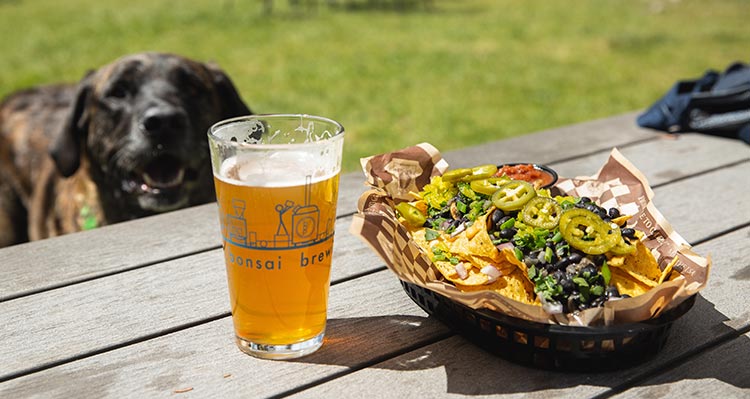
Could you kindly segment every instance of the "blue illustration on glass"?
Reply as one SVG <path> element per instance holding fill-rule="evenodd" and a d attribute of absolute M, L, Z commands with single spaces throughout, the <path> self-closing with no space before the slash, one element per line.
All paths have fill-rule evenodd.
<path fill-rule="evenodd" d="M 231 206 L 233 214 L 227 213 L 223 219 L 225 234 L 224 240 L 239 247 L 254 249 L 277 249 L 300 248 L 311 246 L 328 240 L 333 234 L 334 220 L 327 220 L 324 226 L 320 226 L 320 210 L 317 205 L 309 204 L 310 199 L 311 177 L 307 176 L 305 187 L 305 203 L 300 205 L 291 200 L 287 200 L 283 203 L 275 204 L 275 210 L 278 215 L 278 224 L 273 237 L 259 237 L 257 232 L 249 230 L 245 213 L 247 206 L 245 200 L 237 199 L 232 199 Z"/>

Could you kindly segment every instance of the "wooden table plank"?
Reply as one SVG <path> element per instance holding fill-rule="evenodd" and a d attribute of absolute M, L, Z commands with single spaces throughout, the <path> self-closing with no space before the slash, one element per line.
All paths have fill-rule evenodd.
<path fill-rule="evenodd" d="M 21 295 L 138 267 L 174 257 L 219 247 L 220 243 L 217 207 L 214 203 L 196 207 L 122 223 L 115 226 L 105 226 L 97 229 L 63 236 L 38 242 L 27 243 L 0 249 L 0 256 L 3 260 L 0 269 L 0 302 Z"/>
<path fill-rule="evenodd" d="M 589 374 L 552 373 L 518 366 L 487 354 L 459 337 L 441 341 L 312 388 L 306 395 L 333 394 L 355 396 L 362 394 L 389 396 L 389 387 L 398 385 L 405 398 L 418 394 L 429 395 L 435 387 L 444 387 L 450 393 L 465 393 L 466 384 L 461 381 L 483 381 L 481 386 L 473 386 L 477 393 L 522 393 L 527 392 L 576 398 L 606 392 L 631 378 L 637 380 L 652 370 L 724 334 L 732 334 L 732 328 L 748 327 L 746 299 L 737 299 L 737 292 L 750 292 L 750 281 L 741 279 L 725 265 L 737 259 L 750 259 L 750 247 L 745 245 L 750 227 L 699 245 L 696 250 L 717 251 L 716 270 L 707 289 L 692 311 L 676 322 L 668 345 L 656 359 L 642 366 L 615 373 Z M 233 356 L 228 346 L 238 354 L 230 342 L 228 317 L 199 327 L 177 332 L 0 384 L 0 392 L 21 393 L 36 389 L 59 389 L 45 383 L 59 381 L 59 375 L 80 379 L 104 369 L 108 376 L 101 383 L 116 380 L 114 392 L 154 393 L 152 385 L 164 390 L 203 385 L 208 392 L 221 392 L 230 397 L 240 392 L 274 394 L 294 386 L 292 378 L 299 369 L 280 371 L 276 365 L 288 362 L 270 362 L 259 369 L 244 356 Z M 405 296 L 392 273 L 384 271 L 334 286 L 331 296 L 331 324 L 329 340 L 319 354 L 297 361 L 309 366 L 324 366 L 320 373 L 305 370 L 306 383 L 324 382 L 337 374 L 345 374 L 384 356 L 382 337 L 403 339 L 401 349 L 407 348 L 414 336 L 435 338 L 446 332 L 437 324 L 427 327 L 428 318 Z M 155 378 L 143 364 L 166 362 L 164 368 L 180 378 L 171 378 L 168 385 L 148 384 L 142 388 L 144 378 Z M 247 378 L 232 380 L 229 389 L 218 375 L 246 376 L 251 371 L 263 377 L 277 376 L 274 392 L 255 386 L 259 379 Z M 211 296 L 223 304 L 224 298 L 212 284 L 203 283 L 201 302 L 210 302 Z M 371 383 L 379 380 L 384 371 L 399 371 L 388 378 L 382 387 Z M 418 329 L 407 333 L 399 329 L 411 326 Z M 389 347 L 391 354 L 400 349 Z"/>
<path fill-rule="evenodd" d="M 711 349 L 687 361 L 676 368 L 645 381 L 637 387 L 628 390 L 612 397 L 615 399 L 630 399 L 665 397 L 701 397 L 706 398 L 713 397 L 725 399 L 750 397 L 750 369 L 747 365 L 750 352 L 750 332 L 719 347 Z"/>
<path fill-rule="evenodd" d="M 339 397 L 345 395 L 352 397 L 382 398 L 395 397 L 403 398 L 442 397 L 455 395 L 516 397 L 545 398 L 578 398 L 604 395 L 627 379 L 654 374 L 655 369 L 703 343 L 699 338 L 710 339 L 713 335 L 703 327 L 695 324 L 702 319 L 698 311 L 706 310 L 703 302 L 684 318 L 675 323 L 673 332 L 668 344 L 656 358 L 639 366 L 615 372 L 599 373 L 570 373 L 534 369 L 518 365 L 486 353 L 462 337 L 453 337 L 330 381 L 301 392 L 293 397 Z M 691 333 L 690 340 L 680 340 L 676 332 Z"/>
<path fill-rule="evenodd" d="M 172 215 L 161 215 L 105 227 L 97 230 L 77 233 L 35 243 L 31 243 L 0 249 L 0 257 L 4 263 L 0 269 L 0 303 L 16 297 L 130 270 L 146 267 L 154 263 L 221 248 L 216 205 L 209 204 L 179 211 Z M 339 218 L 336 222 L 335 244 L 354 257 L 367 248 L 348 233 L 351 218 Z M 344 263 L 377 267 L 364 258 Z M 91 247 L 102 248 L 94 252 L 90 251 Z M 179 228 L 174 226 L 176 219 L 180 224 Z M 159 232 L 146 235 L 141 232 Z M 351 246 L 348 241 L 356 241 Z"/>
<path fill-rule="evenodd" d="M 30 368 L 35 364 L 46 364 L 122 343 L 132 336 L 146 336 L 215 317 L 230 312 L 223 255 L 221 248 L 152 266 L 138 269 L 3 303 L 3 314 L 8 323 L 0 327 L 0 341 L 14 350 L 9 359 L 0 362 L 0 376 Z M 351 218 L 337 220 L 337 233 L 334 243 L 334 254 L 331 278 L 334 283 L 362 274 L 385 269 L 384 264 L 361 240 L 347 233 Z M 107 324 L 98 323 L 101 308 L 119 316 Z M 38 309 L 45 309 L 45 313 L 56 317 L 28 317 L 39 313 Z M 93 342 L 90 334 L 98 335 L 100 342 Z M 66 337 L 59 337 L 60 331 L 66 331 Z M 35 348 L 32 342 L 44 346 Z"/>
<path fill-rule="evenodd" d="M 735 193 L 729 191 L 724 193 L 739 202 L 740 206 L 734 210 L 721 208 L 717 209 L 710 202 L 696 195 L 695 186 L 708 186 L 718 172 L 712 172 L 693 179 L 687 179 L 661 189 L 657 189 L 657 202 L 663 193 L 673 198 L 665 202 L 671 204 L 681 200 L 684 205 L 674 210 L 670 209 L 672 215 L 667 217 L 672 220 L 678 232 L 695 231 L 694 236 L 685 236 L 689 239 L 702 239 L 713 233 L 726 227 L 726 221 L 750 221 L 750 208 L 747 195 L 743 195 L 745 188 L 737 185 L 731 186 L 739 191 Z M 79 284 L 73 287 L 60 289 L 47 295 L 38 295 L 26 300 L 22 298 L 7 304 L 6 309 L 10 319 L 21 323 L 28 314 L 33 314 L 35 309 L 65 305 L 77 312 L 97 314 L 93 307 L 101 304 L 97 302 L 86 303 L 93 298 L 113 306 L 133 300 L 143 301 L 142 297 L 124 298 L 110 295 L 110 289 L 96 281 L 92 281 Z M 343 263 L 353 275 L 379 267 L 382 263 L 353 237 L 347 237 L 348 219 L 342 219 L 337 222 L 337 231 L 345 233 L 337 235 L 337 245 L 334 253 L 336 257 L 340 251 L 351 258 Z M 215 315 L 221 312 L 215 309 L 225 309 L 223 300 L 227 294 L 212 295 L 209 302 L 218 297 L 223 299 L 215 304 L 214 311 L 185 317 L 191 312 L 178 312 L 183 318 L 179 320 L 173 320 L 168 317 L 162 318 L 157 324 L 165 328 L 174 327 Z M 61 345 L 71 352 L 66 352 L 62 355 L 53 350 L 38 351 L 52 358 L 36 359 L 39 354 L 29 354 L 24 364 L 28 365 L 38 361 L 47 362 L 63 357 L 72 356 L 78 352 L 72 351 L 75 346 L 63 341 Z M 177 295 L 170 284 L 166 291 L 156 286 L 150 288 L 158 293 L 166 293 L 161 297 L 153 297 L 144 292 L 143 296 L 149 299 L 159 298 L 155 301 L 138 302 L 156 309 L 167 305 L 171 299 L 169 295 Z M 150 267 L 129 272 L 137 277 L 137 284 L 129 283 L 121 286 L 138 285 L 142 279 L 147 282 L 153 272 Z M 42 324 L 38 326 L 24 322 L 29 328 L 38 330 L 41 335 L 38 342 L 44 342 L 54 337 L 46 335 L 53 326 Z M 214 290 L 224 290 L 223 271 L 220 267 L 217 272 L 223 277 L 214 280 Z M 743 169 L 739 165 L 722 173 L 739 177 L 743 175 Z M 221 264 L 220 255 L 216 252 L 206 254 L 214 265 Z M 727 216 L 702 218 L 686 215 L 684 211 L 697 212 L 701 214 Z M 203 283 L 188 275 L 185 280 L 194 285 L 188 289 L 197 289 Z M 102 292 L 91 292 L 84 296 L 83 291 L 88 287 L 95 287 Z M 73 331 L 80 330 L 85 336 L 86 321 L 80 320 L 83 324 Z M 3 369 L 3 374 L 26 366 L 11 366 L 8 370 Z M 16 337 L 18 345 L 24 346 L 24 338 Z M 364 264 L 358 257 L 367 251 L 362 259 L 370 259 Z M 153 330 L 141 331 L 141 335 L 154 333 Z M 212 220 L 214 215 L 202 215 L 208 220 Z M 169 262 L 158 266 L 165 267 L 174 263 Z M 124 324 L 121 328 L 130 329 L 130 325 Z M 702 184 L 695 184 L 693 180 L 701 180 Z M 111 345 L 119 341 L 114 340 L 105 345 Z M 179 272 L 184 273 L 187 269 L 181 267 Z M 338 273 L 339 267 L 334 267 L 334 273 Z M 194 264 L 190 267 L 198 268 L 202 266 Z M 123 314 L 127 314 L 128 309 L 122 309 Z M 83 347 L 74 349 L 83 352 Z M 191 264 L 194 260 L 190 259 L 186 263 Z M 205 208 L 197 210 L 205 212 Z M 79 304 L 77 310 L 74 304 Z M 86 310 L 87 305 L 92 309 Z M 77 338 L 72 335 L 69 339 Z M 196 258 L 203 259 L 203 255 Z"/>
<path fill-rule="evenodd" d="M 746 225 L 750 222 L 750 197 L 747 185 L 738 182 L 748 181 L 748 172 L 750 164 L 742 163 L 733 166 L 703 174 L 655 189 L 654 203 L 668 221 L 672 224 L 673 228 L 689 242 L 694 244 L 709 237 L 736 229 Z"/>
<path fill-rule="evenodd" d="M 504 140 L 492 141 L 476 146 L 447 152 L 443 155 L 453 168 L 474 166 L 479 162 L 521 162 L 554 163 L 576 158 L 603 151 L 608 153 L 611 148 L 632 145 L 640 142 L 657 140 L 664 134 L 638 127 L 635 122 L 638 112 L 625 114 L 543 131 L 530 135 L 520 136 Z"/>
<path fill-rule="evenodd" d="M 0 384 L 0 397 L 15 397 L 51 393 L 66 397 L 86 397 L 119 396 L 125 392 L 132 397 L 164 396 L 183 388 L 193 388 L 192 394 L 216 397 L 257 397 L 278 394 L 299 385 L 333 377 L 339 373 L 358 368 L 417 346 L 422 346 L 449 334 L 447 328 L 435 320 L 426 317 L 422 311 L 407 298 L 396 278 L 387 270 L 367 277 L 341 283 L 331 291 L 327 339 L 320 351 L 302 359 L 287 361 L 260 360 L 243 354 L 233 345 L 231 319 L 226 317 L 195 327 L 65 364 Z M 215 296 L 217 301 L 226 302 L 225 298 L 209 286 L 202 297 Z M 171 312 L 183 312 L 187 310 L 172 306 Z M 102 336 L 98 331 L 92 331 L 90 336 Z M 110 330 L 120 329 L 118 325 L 109 325 Z M 141 311 L 148 311 L 148 307 L 141 307 Z M 159 324 L 155 319 L 150 324 Z"/>
<path fill-rule="evenodd" d="M 134 339 L 207 318 L 227 311 L 229 304 L 222 253 L 217 250 L 147 268 L 135 270 L 3 303 L 4 323 L 0 328 L 0 341 L 6 346 L 0 366 L 0 379 L 9 374 L 90 353 Z"/>
<path fill-rule="evenodd" d="M 37 396 L 91 397 L 114 396 L 164 396 L 192 388 L 185 394 L 225 397 L 260 396 L 297 393 L 301 396 L 340 396 L 405 397 L 487 395 L 545 397 L 575 397 L 621 393 L 625 397 L 662 394 L 664 385 L 680 394 L 703 393 L 702 381 L 723 395 L 747 395 L 747 371 L 720 378 L 734 367 L 744 367 L 743 357 L 727 354 L 748 353 L 747 336 L 737 337 L 750 329 L 750 313 L 747 309 L 750 289 L 750 202 L 746 186 L 734 183 L 746 180 L 749 148 L 740 143 L 703 135 L 667 136 L 635 127 L 633 113 L 447 153 L 446 157 L 453 167 L 475 165 L 480 159 L 531 160 L 551 164 L 563 173 L 593 174 L 615 145 L 647 175 L 656 188 L 656 205 L 688 241 L 701 243 L 694 249 L 715 259 L 710 281 L 692 311 L 675 323 L 670 341 L 658 357 L 638 367 L 614 373 L 584 374 L 556 373 L 519 367 L 481 350 L 427 316 L 408 299 L 395 278 L 369 249 L 348 233 L 349 217 L 364 186 L 359 172 L 342 176 L 330 306 L 331 310 L 326 346 L 312 356 L 288 362 L 261 361 L 239 353 L 232 342 L 223 260 L 220 248 L 215 203 L 41 242 L 0 250 L 0 303 L 4 316 L 0 331 L 0 382 L 0 397 Z M 727 200 L 715 203 L 714 187 L 720 187 Z"/>
<path fill-rule="evenodd" d="M 31 243 L 0 249 L 3 264 L 0 268 L 0 301 L 97 277 L 215 248 L 220 245 L 215 203 L 178 211 L 180 224 L 175 225 L 171 214 L 159 215 L 128 222 L 126 229 L 107 226 L 91 231 L 73 234 L 57 238 L 42 245 Z M 454 167 L 471 165 L 491 160 L 506 161 L 531 160 L 552 164 L 566 174 L 592 174 L 599 168 L 613 146 L 623 145 L 627 156 L 646 154 L 636 160 L 657 159 L 655 154 L 663 154 L 657 163 L 648 161 L 649 173 L 654 176 L 663 176 L 662 180 L 674 175 L 674 165 L 684 166 L 686 160 L 701 156 L 700 147 L 726 155 L 707 158 L 684 169 L 698 173 L 726 164 L 727 160 L 739 159 L 740 146 L 732 146 L 725 140 L 703 135 L 677 140 L 681 151 L 670 150 L 669 143 L 673 140 L 660 140 L 664 135 L 639 128 L 634 124 L 635 112 L 610 118 L 554 129 L 457 151 L 448 152 L 444 155 Z M 355 212 L 357 198 L 365 189 L 363 175 L 359 172 L 342 175 L 341 182 L 338 215 L 343 216 Z M 100 249 L 94 256 L 84 250 L 92 247 Z M 659 148 L 657 152 L 639 150 L 650 147 Z M 638 150 L 630 153 L 628 146 L 637 146 Z M 583 147 L 578 140 L 592 144 Z M 559 164 L 555 160 L 570 160 Z"/>
<path fill-rule="evenodd" d="M 639 169 L 647 178 L 652 187 L 657 186 L 726 166 L 731 166 L 740 162 L 750 162 L 750 147 L 739 141 L 712 136 L 697 134 L 684 134 L 676 136 L 659 136 L 659 139 L 633 144 L 619 149 L 621 153 Z M 596 173 L 606 161 L 611 151 L 607 150 L 562 162 L 557 162 L 550 165 L 562 176 L 570 177 L 583 176 L 590 176 Z M 750 168 L 749 164 L 745 163 L 745 168 Z"/>
<path fill-rule="evenodd" d="M 298 397 L 336 397 L 340 395 L 378 397 L 424 397 L 444 396 L 445 394 L 484 395 L 497 394 L 530 397 L 563 397 L 578 398 L 605 394 L 627 382 L 636 383 L 654 375 L 677 359 L 691 354 L 712 343 L 721 343 L 724 338 L 737 336 L 738 330 L 750 328 L 747 305 L 750 288 L 750 278 L 741 278 L 726 266 L 737 258 L 750 260 L 750 248 L 746 244 L 750 227 L 719 238 L 695 248 L 701 250 L 717 251 L 716 266 L 709 285 L 702 293 L 694 308 L 682 318 L 675 322 L 667 345 L 654 359 L 636 367 L 609 373 L 565 373 L 540 370 L 519 366 L 487 354 L 461 337 L 454 337 L 414 351 L 301 392 Z"/>
<path fill-rule="evenodd" d="M 713 263 L 707 286 L 700 294 L 716 306 L 716 310 L 724 317 L 722 324 L 737 331 L 750 327 L 750 244 L 750 227 L 746 227 L 693 247 L 696 252 L 711 257 Z"/>
<path fill-rule="evenodd" d="M 726 345 L 725 341 L 735 339 L 750 328 L 750 312 L 748 305 L 750 298 L 750 248 L 747 244 L 750 233 L 750 226 L 695 246 L 697 252 L 710 255 L 713 259 L 713 265 L 707 286 L 701 293 L 695 307 L 682 319 L 674 324 L 671 341 L 665 351 L 676 345 L 679 351 L 685 351 L 682 356 L 689 359 L 704 349 Z M 645 384 L 649 379 L 662 374 L 645 371 L 631 375 L 623 375 L 619 384 L 613 392 L 632 386 Z M 672 367 L 687 362 L 683 359 L 675 363 L 674 359 L 666 359 L 660 362 L 660 369 L 669 373 Z M 713 369 L 712 363 L 706 363 L 702 369 Z M 690 321 L 697 317 L 696 322 Z"/>
<path fill-rule="evenodd" d="M 199 206 L 121 223 L 115 226 L 104 226 L 94 230 L 70 234 L 40 243 L 27 243 L 0 249 L 0 302 L 17 297 L 123 271 L 146 266 L 150 264 L 217 248 L 221 245 L 217 207 L 214 203 Z M 342 176 L 342 184 L 339 202 L 343 205 L 336 210 L 339 217 L 355 213 L 358 196 L 365 190 L 363 178 L 361 172 Z M 89 248 L 98 248 L 94 253 Z"/>

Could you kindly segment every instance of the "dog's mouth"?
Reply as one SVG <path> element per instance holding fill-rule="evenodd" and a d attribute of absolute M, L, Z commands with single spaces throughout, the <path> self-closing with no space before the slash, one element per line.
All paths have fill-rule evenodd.
<path fill-rule="evenodd" d="M 185 183 L 196 180 L 198 173 L 196 170 L 188 167 L 179 159 L 173 155 L 164 154 L 156 157 L 146 163 L 144 167 L 135 171 L 124 181 L 124 191 L 138 193 L 145 193 L 157 195 L 171 193 L 180 190 Z"/>
<path fill-rule="evenodd" d="M 185 176 L 185 167 L 175 158 L 171 156 L 161 156 L 156 158 L 147 164 L 144 169 L 141 176 L 144 184 L 148 188 L 155 190 L 161 190 L 174 188 L 182 184 Z"/>

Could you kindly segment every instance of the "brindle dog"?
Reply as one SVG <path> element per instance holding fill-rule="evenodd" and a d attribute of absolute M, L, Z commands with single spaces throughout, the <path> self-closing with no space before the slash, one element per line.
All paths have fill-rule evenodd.
<path fill-rule="evenodd" d="M 88 74 L 76 85 L 58 85 L 33 88 L 10 95 L 0 105 L 0 247 L 54 236 L 209 202 L 215 199 L 206 133 L 211 124 L 223 119 L 251 114 L 227 74 L 215 65 L 197 62 L 176 55 L 157 53 L 143 53 L 124 57 Z"/>

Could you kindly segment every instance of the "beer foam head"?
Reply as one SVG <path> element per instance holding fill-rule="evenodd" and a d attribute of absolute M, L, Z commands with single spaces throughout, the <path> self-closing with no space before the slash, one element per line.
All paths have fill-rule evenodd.
<path fill-rule="evenodd" d="M 254 153 L 248 154 L 241 154 L 227 159 L 222 163 L 220 177 L 240 184 L 256 186 L 287 186 L 304 184 L 307 178 L 311 177 L 313 182 L 324 180 L 333 176 L 339 172 L 340 166 L 329 159 L 304 151 L 285 151 L 263 154 Z"/>
<path fill-rule="evenodd" d="M 343 149 L 343 126 L 332 120 L 315 116 L 292 114 L 286 114 L 250 116 L 235 118 L 220 122 L 211 127 L 208 134 L 214 174 L 219 178 L 241 184 L 257 186 L 283 186 L 327 179 L 339 173 L 341 165 Z"/>

